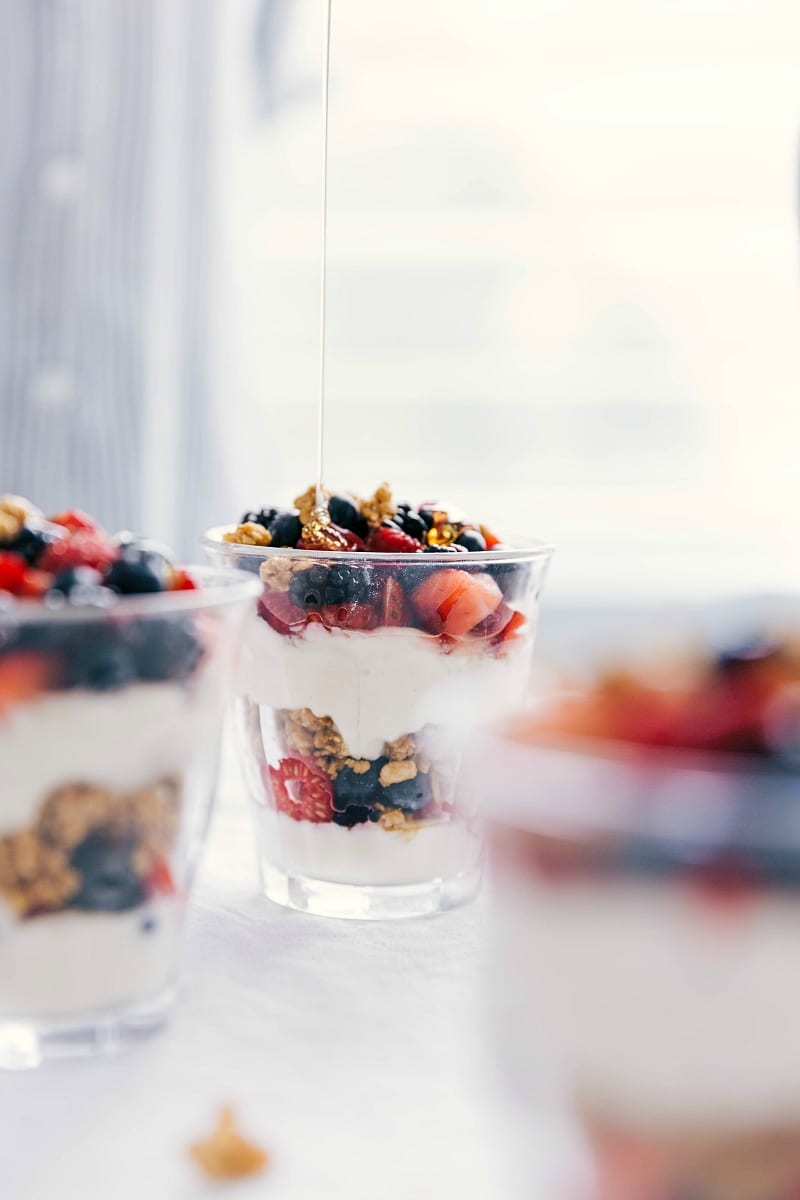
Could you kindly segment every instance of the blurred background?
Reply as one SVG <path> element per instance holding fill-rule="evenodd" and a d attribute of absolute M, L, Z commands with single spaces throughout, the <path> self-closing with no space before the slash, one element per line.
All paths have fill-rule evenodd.
<path fill-rule="evenodd" d="M 800 331 L 797 208 L 800 52 L 800 11 L 790 0 L 506 0 L 496 5 L 474 0 L 334 0 L 330 133 L 328 483 L 367 490 L 386 477 L 408 499 L 448 496 L 503 531 L 545 536 L 561 547 L 551 580 L 554 599 L 783 588 L 800 582 L 796 513 L 800 496 Z M 0 489 L 24 492 L 50 510 L 78 502 L 114 526 L 142 527 L 191 555 L 204 525 L 236 519 L 244 508 L 290 499 L 312 480 L 317 380 L 322 0 L 0 0 L 0 372 Z"/>

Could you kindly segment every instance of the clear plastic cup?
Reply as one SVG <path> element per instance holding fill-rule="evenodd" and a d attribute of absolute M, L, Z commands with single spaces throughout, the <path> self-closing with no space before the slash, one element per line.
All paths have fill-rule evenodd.
<path fill-rule="evenodd" d="M 484 790 L 490 814 L 493 873 L 494 1008 L 503 1059 L 521 1105 L 526 1188 L 550 1179 L 550 1195 L 618 1200 L 792 1200 L 800 1181 L 800 1048 L 796 1028 L 800 996 L 800 776 L 795 767 L 729 755 L 638 747 L 532 732 L 530 721 L 488 736 L 472 762 L 475 787 Z M 572 1120 L 581 1138 L 566 1137 L 543 1170 L 547 1149 L 535 1136 L 536 1128 L 568 1129 Z M 589 1158 L 580 1165 L 580 1138 Z"/>
<path fill-rule="evenodd" d="M 197 858 L 204 839 L 216 779 L 221 721 L 242 617 L 259 588 L 251 576 L 191 568 L 200 589 L 123 598 L 107 607 L 58 607 L 25 601 L 0 608 L 0 1067 L 32 1067 L 44 1058 L 106 1052 L 158 1026 L 169 1012 L 178 980 L 184 911 Z"/>
<path fill-rule="evenodd" d="M 472 898 L 480 880 L 482 843 L 473 807 L 465 799 L 459 770 L 463 748 L 476 728 L 523 699 L 528 681 L 539 600 L 551 549 L 538 542 L 513 551 L 464 554 L 416 554 L 336 553 L 251 547 L 223 542 L 224 528 L 208 532 L 203 543 L 213 564 L 260 572 L 265 590 L 244 628 L 236 713 L 243 765 L 256 816 L 262 884 L 265 895 L 281 904 L 321 915 L 366 918 L 404 917 L 437 912 Z"/>

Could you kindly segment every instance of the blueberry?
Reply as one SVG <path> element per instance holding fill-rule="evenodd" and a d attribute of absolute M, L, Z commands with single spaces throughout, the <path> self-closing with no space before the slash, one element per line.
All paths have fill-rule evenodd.
<path fill-rule="evenodd" d="M 360 774 L 347 767 L 342 768 L 334 782 L 334 795 L 333 802 L 334 814 L 346 814 L 350 809 L 365 810 L 364 815 L 357 818 L 358 822 L 368 819 L 371 810 L 383 797 L 383 790 L 379 781 L 380 771 L 389 759 L 382 757 L 371 763 L 368 771 Z"/>
<path fill-rule="evenodd" d="M 524 597 L 530 586 L 531 568 L 527 563 L 501 562 L 499 563 L 491 563 L 481 567 L 481 570 L 486 570 L 500 587 L 506 601 L 510 602 Z"/>
<path fill-rule="evenodd" d="M 719 674 L 730 676 L 734 675 L 747 674 L 755 664 L 780 657 L 780 649 L 775 643 L 765 639 L 754 638 L 722 651 L 717 657 L 716 669 Z"/>
<path fill-rule="evenodd" d="M 419 540 L 423 541 L 426 535 L 428 527 L 419 513 L 413 510 L 402 511 L 398 510 L 395 520 L 400 523 L 401 527 L 406 534 Z"/>
<path fill-rule="evenodd" d="M 295 548 L 301 537 L 302 529 L 300 520 L 296 510 L 278 510 L 269 526 L 272 546 L 286 548 Z"/>
<path fill-rule="evenodd" d="M 266 529 L 269 529 L 270 525 L 277 515 L 277 510 L 273 508 L 263 508 L 257 511 L 249 511 L 243 514 L 240 524 L 245 524 L 252 523 L 260 525 Z"/>
<path fill-rule="evenodd" d="M 50 591 L 51 595 L 55 593 L 70 598 L 77 603 L 89 602 L 100 594 L 98 590 L 103 588 L 103 579 L 99 572 L 89 567 L 67 568 L 58 574 Z"/>
<path fill-rule="evenodd" d="M 155 593 L 163 590 L 162 582 L 152 567 L 145 562 L 129 562 L 124 559 L 120 559 L 111 566 L 106 576 L 106 585 L 122 595 Z"/>
<path fill-rule="evenodd" d="M 132 857 L 134 846 L 133 841 L 114 842 L 100 833 L 92 833 L 72 851 L 71 865 L 82 877 L 81 888 L 71 902 L 72 907 L 94 911 L 122 911 L 131 909 L 144 902 L 146 895 L 144 885 L 132 869 Z"/>
<path fill-rule="evenodd" d="M 46 547 L 59 539 L 59 535 L 55 533 L 25 526 L 17 534 L 13 541 L 1 548 L 7 550 L 23 558 L 29 566 L 34 566 Z"/>
<path fill-rule="evenodd" d="M 132 682 L 138 676 L 132 647 L 122 628 L 92 625 L 76 631 L 66 644 L 65 687 L 84 688 L 94 691 L 108 691 L 117 690 Z"/>
<path fill-rule="evenodd" d="M 468 552 L 466 548 L 455 543 L 439 546 L 424 546 L 424 553 L 442 553 L 459 554 Z"/>
<path fill-rule="evenodd" d="M 367 537 L 369 530 L 368 522 L 362 515 L 358 507 L 350 497 L 337 495 L 330 498 L 328 506 L 331 519 L 333 523 L 342 528 L 347 529 L 363 539 Z"/>
<path fill-rule="evenodd" d="M 313 568 L 311 570 L 300 572 L 294 575 L 291 580 L 289 590 L 289 595 L 293 603 L 304 609 L 319 610 L 325 603 L 325 582 L 314 582 L 311 577 Z"/>
<path fill-rule="evenodd" d="M 434 521 L 433 512 L 428 509 L 421 508 L 419 511 L 420 518 L 425 526 L 428 530 L 433 527 Z"/>
<path fill-rule="evenodd" d="M 342 812 L 335 810 L 333 814 L 333 822 L 340 826 L 351 827 L 357 824 L 364 823 L 370 819 L 371 809 L 364 806 L 351 806 Z"/>
<path fill-rule="evenodd" d="M 456 539 L 456 545 L 460 545 L 466 548 L 470 552 L 476 552 L 485 551 L 487 548 L 485 539 L 479 530 L 464 530 Z"/>
<path fill-rule="evenodd" d="M 389 785 L 383 789 L 385 800 L 388 806 L 399 809 L 408 813 L 415 813 L 426 807 L 431 801 L 432 796 L 430 779 L 428 775 L 419 772 L 415 778 Z"/>
<path fill-rule="evenodd" d="M 195 625 L 191 617 L 180 619 L 151 619 L 138 621 L 131 629 L 130 636 L 137 676 L 144 681 L 155 682 L 170 680 L 184 680 L 194 672 L 202 656 L 202 646 L 195 632 Z"/>

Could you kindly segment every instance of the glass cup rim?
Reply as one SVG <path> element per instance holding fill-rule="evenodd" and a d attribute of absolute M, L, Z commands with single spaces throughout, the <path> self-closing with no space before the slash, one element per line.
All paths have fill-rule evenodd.
<path fill-rule="evenodd" d="M 214 568 L 205 565 L 181 564 L 175 569 L 187 571 L 200 585 L 195 589 L 120 596 L 109 593 L 110 604 L 102 605 L 71 606 L 67 603 L 52 606 L 39 600 L 12 600 L 8 607 L 0 606 L 0 625 L 47 624 L 99 623 L 110 620 L 157 616 L 161 617 L 229 606 L 259 596 L 264 588 L 259 578 L 246 571 Z"/>
<path fill-rule="evenodd" d="M 248 557 L 262 560 L 297 555 L 309 561 L 337 561 L 367 564 L 373 562 L 400 564 L 414 562 L 417 566 L 423 565 L 418 554 L 390 552 L 314 550 L 289 547 L 255 546 L 223 541 L 223 535 L 236 529 L 235 523 L 210 527 L 199 539 L 203 549 L 238 557 Z M 516 538 L 513 547 L 501 550 L 474 551 L 457 557 L 472 563 L 495 563 L 548 561 L 556 551 L 556 546 L 542 539 Z M 425 554 L 424 563 L 458 565 L 453 555 L 446 552 L 430 552 Z"/>

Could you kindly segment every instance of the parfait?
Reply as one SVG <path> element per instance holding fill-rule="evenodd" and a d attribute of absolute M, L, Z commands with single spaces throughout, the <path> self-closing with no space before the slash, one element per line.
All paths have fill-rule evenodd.
<path fill-rule="evenodd" d="M 796 1032 L 800 981 L 800 649 L 789 641 L 772 638 L 672 662 L 666 671 L 627 668 L 602 675 L 586 693 L 563 697 L 537 713 L 505 725 L 485 742 L 474 772 L 491 804 L 498 901 L 495 908 L 496 1010 L 506 1058 L 536 1117 L 546 1099 L 564 1098 L 582 1127 L 594 1160 L 594 1185 L 579 1194 L 613 1200 L 793 1200 L 800 1187 L 800 1047 Z"/>
<path fill-rule="evenodd" d="M 0 1065 L 31 1065 L 47 1053 L 86 1052 L 156 1024 L 166 1012 L 177 980 L 180 933 L 189 883 L 206 824 L 215 777 L 220 715 L 235 625 L 254 586 L 250 579 L 176 567 L 165 549 L 126 533 L 113 538 L 85 513 L 71 510 L 47 518 L 29 502 L 8 495 L 0 499 Z"/>
<path fill-rule="evenodd" d="M 315 488 L 298 497 L 292 510 L 268 508 L 246 513 L 240 525 L 211 530 L 204 541 L 212 562 L 258 571 L 264 589 L 244 631 L 236 708 L 244 768 L 255 807 L 263 888 L 280 903 L 323 914 L 362 917 L 404 916 L 439 911 L 474 895 L 480 873 L 481 843 L 474 813 L 462 793 L 460 765 L 463 748 L 475 727 L 523 698 L 529 674 L 538 600 L 551 550 L 542 544 L 506 546 L 486 528 L 441 503 L 398 504 L 385 484 L 366 500 L 349 494 L 326 494 L 321 511 Z"/>

